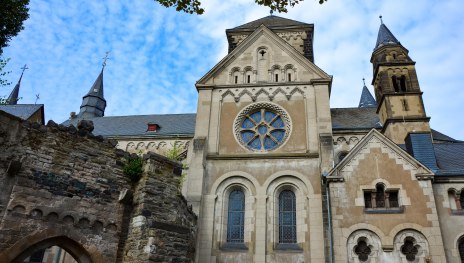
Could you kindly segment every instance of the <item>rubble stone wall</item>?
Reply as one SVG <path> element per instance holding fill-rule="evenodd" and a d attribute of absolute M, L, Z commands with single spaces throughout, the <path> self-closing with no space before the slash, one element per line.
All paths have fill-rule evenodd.
<path fill-rule="evenodd" d="M 57 245 L 62 247 L 81 263 L 114 262 L 191 262 L 193 252 L 189 245 L 195 238 L 196 217 L 177 190 L 182 171 L 181 165 L 154 153 L 144 156 L 144 172 L 140 181 L 133 184 L 122 172 L 125 158 L 130 154 L 114 148 L 115 143 L 93 135 L 85 130 L 78 130 L 73 127 L 66 127 L 50 122 L 45 126 L 22 121 L 4 112 L 0 112 L 0 262 L 21 262 L 35 250 Z M 137 228 L 137 220 L 144 217 L 148 224 Z M 151 246 L 156 249 L 146 249 Z"/>

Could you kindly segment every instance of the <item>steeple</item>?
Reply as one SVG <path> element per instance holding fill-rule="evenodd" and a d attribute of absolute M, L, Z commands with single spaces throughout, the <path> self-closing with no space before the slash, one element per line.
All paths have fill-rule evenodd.
<path fill-rule="evenodd" d="M 396 143 L 404 145 L 406 136 L 411 132 L 430 132 L 429 122 L 430 118 L 426 116 L 424 104 L 422 98 L 422 93 L 416 73 L 415 63 L 408 55 L 409 51 L 404 47 L 381 20 L 377 41 L 371 57 L 371 62 L 373 65 L 373 78 L 372 83 L 374 86 L 375 95 L 378 106 L 377 111 L 380 120 L 383 125 L 382 131 L 385 135 Z"/>
<path fill-rule="evenodd" d="M 363 78 L 364 85 L 362 91 L 361 98 L 360 96 L 360 101 L 358 107 L 359 108 L 377 107 L 377 104 L 374 98 L 368 89 L 365 83 L 365 79 Z"/>
<path fill-rule="evenodd" d="M 380 16 L 381 24 L 378 33 L 377 41 L 375 46 L 374 50 L 380 47 L 387 45 L 401 45 L 401 44 L 397 39 L 391 32 L 383 22 L 382 17 L 383 16 Z"/>
<path fill-rule="evenodd" d="M 21 68 L 22 70 L 22 72 L 17 84 L 15 86 L 9 96 L 6 102 L 7 104 L 12 105 L 16 105 L 18 100 L 19 100 L 19 93 L 20 85 L 23 75 L 24 72 L 27 68 L 28 70 L 27 65 L 23 65 L 25 66 Z"/>
<path fill-rule="evenodd" d="M 94 83 L 87 94 L 83 98 L 78 117 L 84 119 L 98 117 L 103 117 L 106 106 L 106 100 L 104 99 L 103 78 L 103 72 L 106 65 L 106 61 L 108 58 L 108 52 L 107 52 L 103 62 L 101 71 Z"/>

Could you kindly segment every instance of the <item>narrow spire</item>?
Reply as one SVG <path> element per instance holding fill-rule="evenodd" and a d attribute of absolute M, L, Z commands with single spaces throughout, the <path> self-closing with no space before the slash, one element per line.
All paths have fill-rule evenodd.
<path fill-rule="evenodd" d="M 362 92 L 359 103 L 358 108 L 362 108 L 377 107 L 377 104 L 374 98 L 367 87 L 365 83 L 365 79 L 363 77 L 363 82 L 364 86 L 363 87 Z"/>
<path fill-rule="evenodd" d="M 94 83 L 91 87 L 88 93 L 84 97 L 80 109 L 79 117 L 84 118 L 103 117 L 106 106 L 106 101 L 104 97 L 103 72 L 105 67 L 106 67 L 106 63 L 109 58 L 109 52 L 106 52 L 105 56 L 103 59 L 102 68 L 100 73 Z"/>
<path fill-rule="evenodd" d="M 401 45 L 401 44 L 398 40 L 391 32 L 384 23 L 382 19 L 382 16 L 379 16 L 381 23 L 378 33 L 377 41 L 375 46 L 374 50 L 382 46 L 387 45 Z"/>
<path fill-rule="evenodd" d="M 20 84 L 25 70 L 28 69 L 26 64 L 21 68 L 22 70 L 22 72 L 20 77 L 17 83 L 10 94 L 7 100 L 7 104 L 12 105 L 16 105 L 18 100 L 19 100 L 19 94 Z"/>

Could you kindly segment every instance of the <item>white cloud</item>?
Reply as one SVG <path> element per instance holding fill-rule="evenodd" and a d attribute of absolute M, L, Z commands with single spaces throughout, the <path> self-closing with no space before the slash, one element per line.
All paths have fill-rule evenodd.
<path fill-rule="evenodd" d="M 35 103 L 35 94 L 40 93 L 40 102 L 46 105 L 46 118 L 61 122 L 68 118 L 70 111 L 79 111 L 82 96 L 89 90 L 101 68 L 101 59 L 107 50 L 111 51 L 104 77 L 105 93 L 108 105 L 106 115 L 117 115 L 196 112 L 196 97 L 195 82 L 227 53 L 225 30 L 268 15 L 268 9 L 257 5 L 251 0 L 222 1 L 216 0 L 202 1 L 207 13 L 199 16 L 180 13 L 163 7 L 154 1 L 74 1 L 38 0 L 30 2 L 30 18 L 26 21 L 24 30 L 10 42 L 10 46 L 4 50 L 4 57 L 12 57 L 7 69 L 14 71 L 8 78 L 15 83 L 19 75 L 21 66 L 27 63 L 30 69 L 25 73 L 21 89 L 22 103 Z M 464 93 L 461 88 L 462 76 L 461 64 L 464 59 L 464 21 L 460 13 L 464 6 L 461 0 L 439 1 L 428 0 L 408 1 L 399 0 L 383 1 L 330 0 L 321 6 L 315 0 L 306 0 L 286 14 L 275 14 L 290 19 L 315 24 L 314 48 L 316 64 L 329 74 L 334 75 L 331 101 L 332 107 L 357 107 L 364 76 L 369 84 L 372 77 L 372 67 L 369 61 L 376 40 L 379 23 L 378 15 L 382 14 L 387 26 L 410 52 L 411 57 L 417 62 L 417 70 L 428 115 L 432 117 L 432 127 L 456 138 L 464 139 L 464 133 L 459 116 L 460 106 Z M 3 95 L 9 94 L 10 90 L 2 90 Z"/>

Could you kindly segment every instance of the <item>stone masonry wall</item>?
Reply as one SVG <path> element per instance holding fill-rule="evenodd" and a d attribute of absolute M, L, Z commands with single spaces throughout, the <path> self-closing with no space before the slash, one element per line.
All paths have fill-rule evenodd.
<path fill-rule="evenodd" d="M 196 217 L 190 207 L 186 206 L 186 200 L 180 195 L 179 182 L 182 172 L 182 170 L 178 163 L 174 162 L 169 159 L 153 154 L 143 156 L 146 161 L 145 174 L 135 189 L 133 199 L 134 210 L 132 214 L 131 224 L 129 226 L 129 237 L 127 240 L 124 262 L 144 263 L 147 262 L 170 262 L 174 263 L 189 262 L 193 262 L 195 249 Z"/>
<path fill-rule="evenodd" d="M 123 173 L 124 158 L 129 154 L 114 148 L 115 144 L 102 138 L 72 127 L 66 127 L 50 122 L 45 126 L 24 121 L 0 111 L 0 262 L 21 262 L 35 250 L 57 245 L 65 249 L 81 263 L 118 262 L 141 262 L 134 259 L 141 258 L 149 254 L 150 262 L 190 262 L 193 251 L 187 247 L 194 239 L 196 220 L 193 214 L 182 197 L 177 195 L 177 188 L 181 172 L 181 165 L 158 155 L 150 154 L 145 157 L 144 172 L 140 181 L 134 185 Z M 156 248 L 148 250 L 143 246 L 135 246 L 133 242 L 144 243 L 141 235 L 133 228 L 135 220 L 141 215 L 149 218 L 150 226 L 148 232 L 144 233 Z"/>

